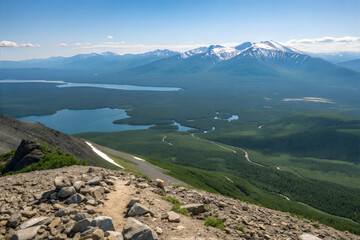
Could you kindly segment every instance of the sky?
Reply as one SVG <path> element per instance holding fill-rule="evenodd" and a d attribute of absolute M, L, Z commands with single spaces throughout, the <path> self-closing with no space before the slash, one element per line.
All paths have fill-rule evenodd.
<path fill-rule="evenodd" d="M 247 41 L 257 42 L 267 40 L 271 40 L 309 52 L 325 52 L 360 51 L 360 0 L 198 0 L 13 0 L 0 0 L 0 60 L 18 60 L 59 56 L 70 56 L 81 53 L 98 53 L 110 51 L 120 54 L 131 53 L 140 53 L 158 49 L 169 49 L 179 51 L 183 51 L 202 46 L 213 44 L 221 44 L 227 46 L 232 46 Z"/>

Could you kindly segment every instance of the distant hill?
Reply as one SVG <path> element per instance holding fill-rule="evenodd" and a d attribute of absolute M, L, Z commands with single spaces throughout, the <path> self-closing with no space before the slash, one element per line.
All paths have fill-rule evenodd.
<path fill-rule="evenodd" d="M 99 54 L 95 53 L 87 54 L 80 54 L 70 57 L 55 57 L 44 59 L 36 59 L 20 61 L 0 61 L 0 69 L 61 69 L 90 70 L 95 73 L 100 72 L 117 71 L 142 65 L 164 58 L 179 54 L 176 52 L 164 49 L 166 50 L 157 50 L 141 54 L 131 54 L 119 55 L 111 52 L 107 52 Z"/>
<path fill-rule="evenodd" d="M 39 123 L 27 122 L 14 119 L 0 114 L 0 154 L 4 154 L 11 151 L 16 150 L 23 139 L 41 141 L 51 145 L 64 152 L 74 155 L 74 156 L 83 160 L 90 165 L 100 166 L 109 168 L 113 168 L 113 165 L 103 160 L 97 155 L 92 150 L 83 140 L 57 131 L 47 127 Z"/>
<path fill-rule="evenodd" d="M 347 68 L 360 72 L 360 59 L 355 59 L 357 60 L 354 60 L 338 63 L 339 66 Z"/>

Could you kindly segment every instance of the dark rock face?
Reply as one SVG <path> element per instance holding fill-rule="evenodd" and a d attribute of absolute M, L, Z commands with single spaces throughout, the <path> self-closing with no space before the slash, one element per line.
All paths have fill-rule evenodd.
<path fill-rule="evenodd" d="M 21 169 L 33 163 L 39 162 L 44 156 L 46 154 L 40 150 L 40 145 L 33 141 L 27 140 L 22 140 L 19 146 L 16 151 L 14 156 L 8 165 L 5 167 L 4 172 L 5 173 L 12 171 L 16 171 Z"/>

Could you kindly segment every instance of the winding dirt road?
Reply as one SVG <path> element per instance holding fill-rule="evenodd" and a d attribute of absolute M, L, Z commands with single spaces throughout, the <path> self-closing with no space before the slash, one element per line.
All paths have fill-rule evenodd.
<path fill-rule="evenodd" d="M 200 138 L 194 135 L 194 133 L 192 133 L 191 136 L 196 139 L 199 140 L 201 140 L 209 142 L 221 148 L 231 151 L 235 154 L 237 153 L 237 151 L 228 147 L 226 147 L 215 142 L 210 140 Z M 239 148 L 240 150 L 244 152 L 245 157 L 249 163 L 262 167 L 266 167 L 266 166 L 256 162 L 250 160 L 249 155 L 246 150 L 245 150 L 241 148 Z"/>

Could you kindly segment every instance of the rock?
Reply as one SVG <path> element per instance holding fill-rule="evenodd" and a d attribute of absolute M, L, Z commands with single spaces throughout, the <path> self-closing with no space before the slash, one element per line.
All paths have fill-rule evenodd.
<path fill-rule="evenodd" d="M 35 226 L 40 225 L 42 224 L 48 220 L 48 217 L 39 217 L 37 218 L 33 218 L 25 222 L 20 225 L 20 229 L 24 229 Z"/>
<path fill-rule="evenodd" d="M 80 233 L 86 231 L 90 225 L 91 222 L 90 221 L 88 218 L 86 218 L 81 220 L 77 222 L 76 222 L 72 229 L 72 233 L 73 232 L 75 233 L 80 232 Z"/>
<path fill-rule="evenodd" d="M 27 218 L 31 218 L 36 215 L 36 211 L 25 211 L 21 212 L 22 216 L 23 216 Z"/>
<path fill-rule="evenodd" d="M 113 223 L 112 218 L 107 216 L 100 216 L 93 219 L 93 220 L 90 225 L 94 227 L 97 227 L 104 231 L 115 231 L 115 229 Z"/>
<path fill-rule="evenodd" d="M 185 229 L 185 227 L 181 225 L 179 225 L 175 228 L 179 231 L 180 231 L 184 229 Z"/>
<path fill-rule="evenodd" d="M 62 208 L 62 209 L 58 211 L 55 213 L 55 217 L 61 217 L 66 216 L 70 214 L 70 209 L 68 208 Z"/>
<path fill-rule="evenodd" d="M 88 173 L 93 173 L 98 171 L 96 168 L 90 167 L 89 166 Z"/>
<path fill-rule="evenodd" d="M 298 239 L 301 240 L 321 240 L 321 239 L 313 235 L 309 234 L 303 234 L 299 236 Z"/>
<path fill-rule="evenodd" d="M 11 215 L 7 222 L 7 226 L 8 226 L 12 228 L 16 228 L 19 224 L 21 220 L 21 215 L 20 213 L 16 213 L 16 214 Z"/>
<path fill-rule="evenodd" d="M 98 201 L 104 198 L 103 197 L 103 196 L 100 192 L 96 191 L 94 192 L 93 193 L 93 197 L 94 197 L 96 201 Z"/>
<path fill-rule="evenodd" d="M 54 184 L 56 188 L 56 189 L 60 189 L 64 187 L 72 185 L 70 183 L 70 181 L 69 181 L 64 178 L 60 176 L 56 177 L 55 176 Z"/>
<path fill-rule="evenodd" d="M 164 189 L 165 188 L 164 181 L 160 179 L 156 179 L 155 181 L 158 187 L 162 189 Z"/>
<path fill-rule="evenodd" d="M 66 187 L 60 188 L 62 189 L 58 192 L 57 196 L 61 198 L 64 198 L 69 197 L 75 194 L 76 192 L 75 188 L 71 186 L 70 187 Z"/>
<path fill-rule="evenodd" d="M 81 187 L 83 186 L 83 182 L 81 181 L 75 181 L 73 185 L 73 187 L 74 187 L 76 191 L 80 191 Z"/>
<path fill-rule="evenodd" d="M 108 236 L 112 236 L 116 238 L 118 240 L 123 240 L 123 236 L 122 233 L 114 231 L 106 231 L 105 235 Z"/>
<path fill-rule="evenodd" d="M 81 240 L 85 240 L 89 239 L 96 240 L 103 240 L 104 238 L 104 232 L 100 229 L 95 228 L 95 230 L 91 233 L 79 239 Z"/>
<path fill-rule="evenodd" d="M 11 240 L 29 240 L 35 237 L 40 228 L 40 226 L 35 226 L 30 228 L 22 229 L 17 231 L 11 236 Z"/>
<path fill-rule="evenodd" d="M 185 209 L 189 212 L 190 212 L 194 215 L 196 215 L 202 213 L 206 211 L 204 204 L 188 204 L 184 205 L 179 208 L 184 209 Z"/>
<path fill-rule="evenodd" d="M 169 211 L 171 212 L 167 212 L 168 216 L 168 221 L 171 222 L 180 222 L 180 215 L 174 212 L 175 211 Z"/>
<path fill-rule="evenodd" d="M 54 238 L 53 236 L 53 240 L 66 240 L 67 239 L 67 235 L 65 234 L 57 234 Z"/>
<path fill-rule="evenodd" d="M 59 217 L 55 217 L 57 218 L 54 218 L 48 226 L 50 229 L 53 228 L 55 228 L 60 225 L 62 221 L 61 220 Z"/>
<path fill-rule="evenodd" d="M 96 192 L 100 192 L 101 194 L 105 194 L 105 192 L 108 192 L 105 187 L 98 187 L 98 188 L 93 191 Z"/>
<path fill-rule="evenodd" d="M 82 187 L 79 192 L 81 193 L 79 194 L 85 195 L 89 193 L 90 193 L 90 189 L 89 188 L 85 186 L 86 187 Z"/>
<path fill-rule="evenodd" d="M 150 212 L 150 210 L 145 206 L 139 203 L 135 203 L 130 209 L 128 212 L 128 216 L 140 216 Z"/>
<path fill-rule="evenodd" d="M 144 189 L 149 187 L 149 185 L 147 183 L 143 182 L 142 183 L 138 183 L 135 185 L 137 188 Z"/>
<path fill-rule="evenodd" d="M 157 228 L 156 226 L 155 231 L 158 235 L 161 235 L 163 232 L 162 228 L 158 227 Z"/>
<path fill-rule="evenodd" d="M 76 193 L 78 194 L 75 194 L 68 198 L 65 202 L 65 203 L 69 205 L 71 204 L 75 204 L 73 203 L 77 204 L 83 201 L 84 200 L 84 196 L 80 194 Z"/>
<path fill-rule="evenodd" d="M 159 239 L 157 235 L 151 228 L 137 220 L 133 218 L 128 218 L 128 219 L 124 227 L 122 232 L 124 239 L 125 240 L 154 240 Z"/>
<path fill-rule="evenodd" d="M 132 207 L 135 203 L 140 203 L 140 198 L 139 198 L 135 197 L 137 198 L 132 198 L 128 204 L 127 205 L 128 208 Z"/>
<path fill-rule="evenodd" d="M 100 184 L 100 180 L 102 180 L 97 176 L 95 176 L 95 177 L 88 181 L 86 184 L 91 185 L 99 185 Z"/>
<path fill-rule="evenodd" d="M 74 220 L 77 222 L 81 220 L 86 218 L 90 218 L 90 215 L 86 213 L 79 213 L 74 216 Z"/>

